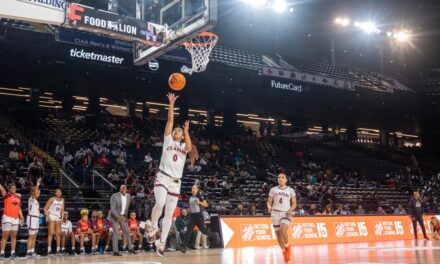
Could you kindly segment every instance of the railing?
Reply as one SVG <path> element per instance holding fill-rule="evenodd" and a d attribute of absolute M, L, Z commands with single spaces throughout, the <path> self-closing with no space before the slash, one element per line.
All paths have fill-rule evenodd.
<path fill-rule="evenodd" d="M 106 191 L 111 190 L 109 191 L 117 190 L 117 187 L 110 182 L 96 170 L 93 170 L 92 175 L 92 184 L 93 190 L 97 190 Z M 110 190 L 109 188 L 110 186 Z"/>
<path fill-rule="evenodd" d="M 61 168 L 60 171 L 59 169 L 61 179 L 60 182 L 60 186 L 65 192 L 67 189 L 67 193 L 69 197 L 72 197 L 72 195 L 76 195 L 78 193 L 79 189 L 79 185 L 72 180 Z M 63 179 L 63 178 L 67 179 L 67 184 Z"/>

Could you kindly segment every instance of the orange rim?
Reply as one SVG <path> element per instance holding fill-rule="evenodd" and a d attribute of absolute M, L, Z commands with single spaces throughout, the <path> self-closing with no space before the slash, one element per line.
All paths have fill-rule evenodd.
<path fill-rule="evenodd" d="M 216 41 L 217 41 L 219 37 L 215 34 L 210 32 L 203 32 L 198 35 L 198 36 L 205 37 L 210 37 L 214 40 L 208 42 L 200 43 L 193 43 L 189 41 L 184 43 L 183 45 L 187 47 L 205 47 L 209 46 L 214 45 Z"/>

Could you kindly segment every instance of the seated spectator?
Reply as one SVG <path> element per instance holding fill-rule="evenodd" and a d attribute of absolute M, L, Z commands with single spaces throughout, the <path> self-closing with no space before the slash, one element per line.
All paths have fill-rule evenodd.
<path fill-rule="evenodd" d="M 30 178 L 31 177 L 23 177 L 19 180 L 19 184 L 23 187 L 21 188 L 27 189 L 31 189 L 33 186 L 33 184 Z"/>
<path fill-rule="evenodd" d="M 175 224 L 176 232 L 176 239 L 178 243 L 176 244 L 180 245 L 184 238 L 186 233 L 188 232 L 189 220 L 188 214 L 188 210 L 187 209 L 183 209 L 180 216 L 176 218 Z"/>
<path fill-rule="evenodd" d="M 19 144 L 15 142 L 19 142 L 18 141 L 17 139 L 17 141 L 13 138 L 10 138 L 8 142 L 10 144 L 8 145 L 14 146 Z"/>
<path fill-rule="evenodd" d="M 348 214 L 344 209 L 342 205 L 343 204 L 339 204 L 338 203 L 337 208 L 334 212 L 333 214 L 336 215 L 346 215 Z"/>
<path fill-rule="evenodd" d="M 69 219 L 68 221 L 69 215 L 67 211 L 65 211 L 63 217 L 63 219 L 61 225 L 61 254 L 65 254 L 67 253 L 65 248 L 66 246 L 66 240 L 68 243 L 70 239 L 70 247 L 71 245 L 69 252 L 74 255 L 75 241 L 75 235 L 73 231 L 73 228 L 72 223 Z"/>
<path fill-rule="evenodd" d="M 434 216 L 432 217 L 431 218 L 430 224 L 430 228 L 432 236 L 433 239 L 438 240 L 440 239 L 440 220 L 436 219 L 438 218 Z"/>
<path fill-rule="evenodd" d="M 333 215 L 333 208 L 331 207 L 334 207 L 330 204 L 328 204 L 325 208 L 324 213 L 323 211 L 322 215 Z"/>
<path fill-rule="evenodd" d="M 214 178 L 212 177 L 211 176 L 206 185 L 207 188 L 213 189 L 211 188 L 215 188 L 217 187 L 215 181 L 214 183 Z"/>
<path fill-rule="evenodd" d="M 239 203 L 237 206 L 237 208 L 236 208 L 232 211 L 231 215 L 242 216 L 246 215 L 246 212 L 244 211 L 243 204 Z"/>
<path fill-rule="evenodd" d="M 214 143 L 214 144 L 211 145 L 211 148 L 212 152 L 216 152 L 220 150 L 219 146 Z"/>
<path fill-rule="evenodd" d="M 65 153 L 65 149 L 63 144 L 58 144 L 55 148 L 55 158 L 59 160 L 60 160 L 64 157 Z"/>
<path fill-rule="evenodd" d="M 139 222 L 136 218 L 136 212 L 132 212 L 130 213 L 130 217 L 128 220 L 128 224 L 132 241 L 132 245 L 134 245 L 135 241 L 138 241 L 138 250 L 142 250 L 143 238 L 143 237 L 140 231 Z"/>
<path fill-rule="evenodd" d="M 376 213 L 378 215 L 386 215 L 387 214 L 382 207 L 379 206 Z"/>
<path fill-rule="evenodd" d="M 365 215 L 366 213 L 362 205 L 358 205 L 358 209 L 355 210 L 355 214 L 358 215 Z"/>
<path fill-rule="evenodd" d="M 315 215 L 320 214 L 317 209 L 317 205 L 315 204 L 311 204 L 310 208 L 308 212 L 308 215 Z"/>
<path fill-rule="evenodd" d="M 350 209 L 349 204 L 348 206 L 347 204 L 343 206 L 343 210 L 345 211 L 347 215 L 353 215 L 353 213 Z"/>
<path fill-rule="evenodd" d="M 98 163 L 104 166 L 106 166 L 110 164 L 110 159 L 109 161 L 108 157 L 104 154 L 98 158 Z"/>
<path fill-rule="evenodd" d="M 64 169 L 66 165 L 66 164 L 71 163 L 73 159 L 73 156 L 68 152 L 67 151 L 62 160 L 62 165 Z"/>
<path fill-rule="evenodd" d="M 93 233 L 93 236 L 95 236 L 96 246 L 98 247 L 100 243 L 100 240 L 104 238 L 107 235 L 108 231 L 108 225 L 106 219 L 105 219 L 102 211 L 97 211 L 96 213 L 96 217 L 93 217 L 93 212 L 92 215 L 92 220 L 90 221 Z"/>
<path fill-rule="evenodd" d="M 308 215 L 308 213 L 305 209 L 304 211 L 303 204 L 298 204 L 297 208 L 292 212 L 292 215 L 297 216 L 303 216 Z"/>
<path fill-rule="evenodd" d="M 230 187 L 230 186 L 226 179 L 224 181 L 223 179 L 222 186 L 222 194 L 223 196 L 227 196 L 229 195 Z"/>
<path fill-rule="evenodd" d="M 109 173 L 107 177 L 110 182 L 114 184 L 118 183 L 119 178 L 119 174 L 116 171 L 116 169 L 112 169 L 110 173 Z"/>
<path fill-rule="evenodd" d="M 96 254 L 95 241 L 95 237 L 93 236 L 93 232 L 91 228 L 90 224 L 88 220 L 88 210 L 82 210 L 81 213 L 81 219 L 78 221 L 76 230 L 76 234 L 75 236 L 76 240 L 80 245 L 80 255 L 84 255 L 85 254 L 85 250 L 84 243 L 91 241 L 92 241 L 92 254 Z"/>
<path fill-rule="evenodd" d="M 15 147 L 14 149 L 12 149 L 9 153 L 9 159 L 14 160 L 19 160 L 19 154 L 16 149 Z"/>
<path fill-rule="evenodd" d="M 144 157 L 144 161 L 145 163 L 150 164 L 153 160 L 150 153 L 147 153 Z"/>
<path fill-rule="evenodd" d="M 252 204 L 249 211 L 248 215 L 252 216 L 256 216 L 261 215 L 263 214 L 257 213 L 257 208 L 255 204 Z"/>
<path fill-rule="evenodd" d="M 397 206 L 399 207 L 394 210 L 394 214 L 406 214 L 406 210 L 404 209 L 402 204 L 400 204 Z"/>
<path fill-rule="evenodd" d="M 137 177 L 136 176 L 134 172 L 134 170 L 130 170 L 129 174 L 128 174 L 126 179 L 125 180 L 124 184 L 129 187 L 130 187 L 134 184 Z"/>

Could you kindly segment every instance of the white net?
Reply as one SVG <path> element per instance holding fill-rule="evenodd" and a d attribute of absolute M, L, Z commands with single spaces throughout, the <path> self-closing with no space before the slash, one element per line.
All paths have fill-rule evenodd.
<path fill-rule="evenodd" d="M 198 73 L 205 71 L 207 66 L 209 62 L 209 59 L 211 52 L 217 43 L 218 39 L 217 35 L 207 32 L 203 32 L 194 38 L 190 41 L 184 44 L 187 51 L 191 54 L 192 60 L 192 68 L 188 69 L 188 73 L 192 74 L 194 72 Z"/>

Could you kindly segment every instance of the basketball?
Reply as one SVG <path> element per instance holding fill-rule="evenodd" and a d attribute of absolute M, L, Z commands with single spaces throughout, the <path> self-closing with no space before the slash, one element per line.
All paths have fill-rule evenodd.
<path fill-rule="evenodd" d="M 180 73 L 172 73 L 174 74 L 170 75 L 168 82 L 169 86 L 172 90 L 179 91 L 183 89 L 185 87 L 186 83 L 186 79 L 184 75 Z"/>

